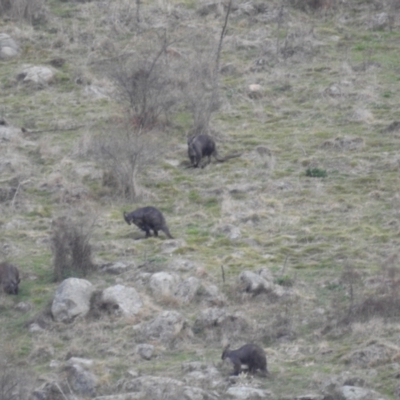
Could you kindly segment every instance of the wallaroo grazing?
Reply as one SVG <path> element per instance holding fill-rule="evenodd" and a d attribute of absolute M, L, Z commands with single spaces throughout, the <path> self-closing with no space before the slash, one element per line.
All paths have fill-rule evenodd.
<path fill-rule="evenodd" d="M 201 135 L 196 135 L 188 139 L 188 155 L 192 165 L 195 168 L 199 167 L 203 168 L 211 162 L 211 155 L 219 162 L 223 162 L 230 158 L 239 157 L 241 154 L 234 154 L 221 159 L 217 151 L 216 146 L 214 139 L 210 136 L 205 134 L 199 134 Z M 208 162 L 202 165 L 200 165 L 202 158 L 206 156 L 208 157 Z"/>
<path fill-rule="evenodd" d="M 263 376 L 265 376 L 268 374 L 267 367 L 267 363 L 265 351 L 259 346 L 255 344 L 247 344 L 236 350 L 229 350 L 229 344 L 224 349 L 221 358 L 223 360 L 229 358 L 232 362 L 234 366 L 234 370 L 233 375 L 238 375 L 241 371 L 241 364 L 246 364 L 250 373 L 254 372 L 258 369 L 260 370 Z"/>
<path fill-rule="evenodd" d="M 19 290 L 18 286 L 20 282 L 19 273 L 18 268 L 13 265 L 7 262 L 0 262 L 0 286 L 5 293 L 17 295 Z"/>
<path fill-rule="evenodd" d="M 125 212 L 123 214 L 125 220 L 129 225 L 132 223 L 134 224 L 142 230 L 146 232 L 146 238 L 151 236 L 150 230 L 153 230 L 155 238 L 156 236 L 157 238 L 159 230 L 163 231 L 169 238 L 173 239 L 168 228 L 164 217 L 162 213 L 157 208 L 151 206 L 139 208 L 129 214 Z"/>

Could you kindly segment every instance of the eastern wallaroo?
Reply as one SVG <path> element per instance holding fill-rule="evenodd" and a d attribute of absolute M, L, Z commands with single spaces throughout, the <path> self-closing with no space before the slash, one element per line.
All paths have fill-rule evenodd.
<path fill-rule="evenodd" d="M 234 368 L 233 375 L 238 375 L 241 371 L 241 364 L 247 364 L 249 373 L 255 372 L 258 368 L 264 376 L 268 375 L 266 355 L 264 350 L 259 346 L 255 344 L 245 344 L 245 345 L 236 350 L 229 350 L 229 344 L 225 347 L 222 354 L 221 359 L 224 360 L 228 358 L 233 362 Z"/>
<path fill-rule="evenodd" d="M 11 264 L 7 262 L 0 262 L 0 286 L 3 291 L 8 294 L 18 295 L 20 281 L 18 268 Z"/>
<path fill-rule="evenodd" d="M 203 168 L 211 162 L 211 155 L 219 162 L 223 162 L 231 158 L 239 157 L 241 154 L 234 154 L 221 158 L 218 153 L 214 139 L 210 136 L 206 134 L 200 134 L 192 137 L 188 139 L 188 155 L 192 165 L 195 168 L 199 167 Z M 203 157 L 207 156 L 209 161 L 202 165 L 200 164 Z"/>
<path fill-rule="evenodd" d="M 132 223 L 134 224 L 142 230 L 146 232 L 146 238 L 151 237 L 151 229 L 154 233 L 154 236 L 157 237 L 159 230 L 163 231 L 169 238 L 173 239 L 173 237 L 170 233 L 163 215 L 157 208 L 150 206 L 146 206 L 148 207 L 139 208 L 134 211 L 130 213 L 123 212 L 124 220 L 130 225 Z"/>

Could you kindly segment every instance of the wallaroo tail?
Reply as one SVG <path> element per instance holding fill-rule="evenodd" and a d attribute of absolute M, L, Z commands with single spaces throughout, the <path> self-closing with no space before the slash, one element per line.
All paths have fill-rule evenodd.
<path fill-rule="evenodd" d="M 241 365 L 246 364 L 250 373 L 254 373 L 258 369 L 264 377 L 268 374 L 267 365 L 266 355 L 264 350 L 259 346 L 255 344 L 247 344 L 236 350 L 229 350 L 229 344 L 224 349 L 221 358 L 223 360 L 229 358 L 233 364 L 234 368 L 233 375 L 238 375 L 241 371 Z"/>
<path fill-rule="evenodd" d="M 211 155 L 219 162 L 223 162 L 231 158 L 239 157 L 241 154 L 235 154 L 222 158 L 219 156 L 214 139 L 210 136 L 205 134 L 201 134 L 191 137 L 188 141 L 188 155 L 192 165 L 195 168 L 199 167 L 203 168 L 211 162 Z M 205 156 L 209 159 L 204 163 L 200 163 Z"/>
<path fill-rule="evenodd" d="M 0 287 L 5 293 L 9 294 L 18 295 L 19 289 L 19 285 L 20 281 L 18 268 L 11 264 L 7 262 L 0 262 Z"/>
<path fill-rule="evenodd" d="M 124 220 L 130 225 L 132 223 L 136 225 L 140 229 L 146 232 L 146 238 L 151 237 L 151 229 L 154 233 L 154 236 L 157 237 L 159 230 L 163 231 L 169 238 L 174 239 L 170 232 L 163 215 L 160 210 L 151 206 L 139 208 L 134 211 L 130 213 L 123 212 Z"/>

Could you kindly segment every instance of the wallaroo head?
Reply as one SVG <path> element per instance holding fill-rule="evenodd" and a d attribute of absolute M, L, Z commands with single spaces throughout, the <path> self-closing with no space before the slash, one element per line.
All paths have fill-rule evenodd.
<path fill-rule="evenodd" d="M 7 262 L 0 262 L 0 287 L 5 293 L 10 294 L 17 295 L 19 291 L 19 285 L 20 281 L 18 268 L 13 265 Z"/>

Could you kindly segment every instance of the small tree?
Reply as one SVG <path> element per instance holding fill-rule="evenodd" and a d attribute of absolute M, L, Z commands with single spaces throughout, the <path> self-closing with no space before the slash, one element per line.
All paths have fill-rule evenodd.
<path fill-rule="evenodd" d="M 166 38 L 166 34 L 154 36 L 154 31 L 140 37 L 145 46 L 137 45 L 136 52 L 123 55 L 105 64 L 105 72 L 115 83 L 118 100 L 126 107 L 135 127 L 145 131 L 152 129 L 156 126 L 161 124 L 160 118 L 163 114 L 168 121 L 170 112 L 180 99 L 180 82 L 178 68 L 179 60 L 169 57 L 167 51 L 169 44 Z M 151 43 L 157 43 L 155 48 Z"/>
<path fill-rule="evenodd" d="M 91 257 L 91 246 L 89 242 L 92 233 L 93 223 L 90 226 L 85 219 L 80 219 L 80 222 L 74 222 L 71 218 L 65 217 L 60 217 L 53 221 L 52 227 L 53 232 L 51 238 L 51 247 L 53 255 L 54 280 L 59 281 L 72 276 L 86 276 L 89 272 L 95 268 L 94 264 Z"/>
<path fill-rule="evenodd" d="M 192 134 L 197 134 L 208 133 L 212 114 L 218 110 L 220 106 L 219 71 L 223 40 L 225 35 L 231 10 L 232 0 L 230 0 L 228 4 L 224 22 L 216 51 L 211 50 L 214 45 L 213 38 L 209 36 L 207 43 L 204 43 L 204 35 L 202 32 L 202 38 L 195 38 L 194 49 L 195 47 L 194 57 L 190 63 L 188 90 L 186 92 L 186 98 L 188 102 L 189 108 L 193 116 L 193 123 Z"/>
<path fill-rule="evenodd" d="M 158 157 L 160 146 L 159 147 L 160 138 L 158 132 L 154 130 L 148 131 L 136 126 L 128 117 L 124 120 L 111 126 L 93 137 L 92 142 L 93 152 L 97 160 L 105 172 L 103 182 L 107 186 L 111 186 L 114 190 L 114 194 L 128 200 L 132 200 L 142 193 L 138 184 L 138 173 L 150 164 L 154 163 Z"/>

